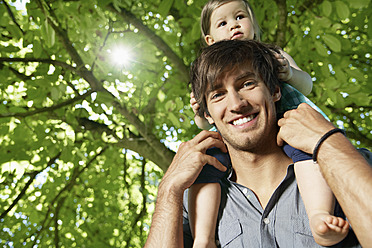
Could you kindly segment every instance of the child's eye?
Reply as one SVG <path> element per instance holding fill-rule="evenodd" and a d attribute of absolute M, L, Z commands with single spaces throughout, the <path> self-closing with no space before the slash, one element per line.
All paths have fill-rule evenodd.
<path fill-rule="evenodd" d="M 224 21 L 223 21 L 219 23 L 218 26 L 218 27 L 225 26 L 227 23 Z"/>
<path fill-rule="evenodd" d="M 236 18 L 236 20 L 240 20 L 246 17 L 243 15 L 238 15 Z"/>

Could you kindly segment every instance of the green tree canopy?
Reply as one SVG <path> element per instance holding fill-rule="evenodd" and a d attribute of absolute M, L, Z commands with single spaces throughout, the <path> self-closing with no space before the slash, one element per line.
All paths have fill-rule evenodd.
<path fill-rule="evenodd" d="M 188 69 L 201 47 L 199 26 L 200 12 L 207 0 L 89 0 L 32 0 L 26 3 L 24 8 L 17 8 L 19 1 L 0 0 L 0 140 L 1 144 L 0 163 L 1 167 L 0 188 L 0 243 L 6 247 L 141 247 L 146 239 L 154 206 L 158 182 L 169 165 L 180 142 L 190 139 L 199 131 L 193 122 L 193 113 L 189 105 Z M 294 58 L 298 65 L 312 76 L 314 83 L 313 91 L 309 97 L 326 113 L 335 124 L 344 128 L 355 146 L 372 148 L 372 125 L 371 114 L 372 84 L 367 82 L 371 77 L 372 27 L 368 24 L 372 12 L 372 5 L 370 0 L 337 1 L 317 0 L 275 0 L 250 0 L 262 29 L 264 42 L 278 44 Z"/>

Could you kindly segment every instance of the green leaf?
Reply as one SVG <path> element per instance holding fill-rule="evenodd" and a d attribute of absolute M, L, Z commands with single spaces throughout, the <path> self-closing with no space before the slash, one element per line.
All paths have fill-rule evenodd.
<path fill-rule="evenodd" d="M 314 42 L 315 48 L 318 54 L 325 57 L 328 56 L 328 51 L 324 45 L 319 41 L 316 41 Z"/>
<path fill-rule="evenodd" d="M 98 93 L 97 91 L 97 96 L 96 98 L 98 102 L 104 103 L 108 106 L 111 106 L 114 99 L 113 95 L 106 91 L 99 91 Z"/>
<path fill-rule="evenodd" d="M 178 126 L 180 125 L 180 121 L 179 120 L 174 113 L 170 112 L 169 114 L 168 112 L 168 117 L 170 121 L 171 121 L 174 126 Z"/>
<path fill-rule="evenodd" d="M 370 5 L 370 0 L 351 0 L 353 1 L 349 1 L 350 6 L 353 8 L 359 9 L 360 8 L 364 8 L 368 7 L 369 3 Z"/>
<path fill-rule="evenodd" d="M 369 106 L 371 101 L 369 98 L 367 93 L 363 92 L 358 92 L 358 93 L 350 95 L 349 94 L 350 99 L 352 99 L 355 104 L 361 106 Z"/>
<path fill-rule="evenodd" d="M 162 90 L 159 90 L 158 94 L 157 95 L 160 102 L 164 102 L 166 96 Z"/>
<path fill-rule="evenodd" d="M 200 31 L 200 27 L 199 20 L 195 20 L 194 25 L 193 23 L 191 35 L 192 35 L 192 40 L 198 40 L 201 36 Z"/>
<path fill-rule="evenodd" d="M 344 19 L 349 18 L 350 12 L 348 7 L 344 2 L 340 1 L 336 1 L 334 4 L 336 5 L 336 10 L 339 17 L 344 20 Z"/>
<path fill-rule="evenodd" d="M 327 92 L 328 96 L 331 101 L 332 105 L 338 104 L 337 103 L 338 98 L 337 95 L 340 94 L 336 92 L 331 90 L 327 90 Z"/>
<path fill-rule="evenodd" d="M 162 0 L 159 6 L 158 11 L 158 12 L 161 16 L 166 17 L 169 11 L 173 4 L 173 1 L 175 0 Z"/>
<path fill-rule="evenodd" d="M 348 74 L 352 77 L 360 81 L 364 81 L 365 80 L 364 75 L 359 69 L 350 69 L 349 71 L 348 69 Z"/>
<path fill-rule="evenodd" d="M 324 1 L 321 5 L 322 13 L 325 15 L 323 16 L 329 17 L 332 12 L 332 4 L 328 1 Z"/>
<path fill-rule="evenodd" d="M 165 107 L 165 111 L 169 111 L 170 112 L 174 110 L 175 106 L 174 101 L 172 100 L 170 100 L 166 102 Z"/>
<path fill-rule="evenodd" d="M 41 28 L 41 32 L 45 41 L 47 46 L 50 47 L 52 47 L 54 45 L 55 41 L 55 33 L 54 29 L 50 26 L 47 19 L 45 19 L 44 23 Z"/>
<path fill-rule="evenodd" d="M 337 67 L 335 68 L 334 68 L 336 79 L 338 80 L 339 84 L 339 86 L 343 85 L 347 83 L 347 77 L 345 73 L 342 69 L 342 68 Z"/>
<path fill-rule="evenodd" d="M 324 34 L 326 35 L 323 35 L 323 39 L 325 43 L 332 51 L 336 52 L 340 52 L 341 50 L 341 43 L 339 39 L 336 36 L 328 34 Z"/>
<path fill-rule="evenodd" d="M 53 87 L 51 90 L 51 99 L 55 101 L 59 100 L 59 99 L 61 95 L 61 93 L 58 89 L 58 88 Z"/>
<path fill-rule="evenodd" d="M 324 82 L 326 85 L 327 89 L 331 89 L 332 90 L 336 88 L 340 87 L 340 82 L 334 78 L 332 77 L 331 77 Z M 329 92 L 328 90 L 327 93 Z"/>
<path fill-rule="evenodd" d="M 39 41 L 35 41 L 33 44 L 33 50 L 34 56 L 35 58 L 39 58 L 40 57 L 42 53 L 42 49 L 41 45 Z"/>

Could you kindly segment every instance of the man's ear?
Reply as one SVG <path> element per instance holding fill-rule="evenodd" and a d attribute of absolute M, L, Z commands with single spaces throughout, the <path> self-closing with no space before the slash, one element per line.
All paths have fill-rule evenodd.
<path fill-rule="evenodd" d="M 205 119 L 207 119 L 207 121 L 208 121 L 210 125 L 214 125 L 214 121 L 210 115 L 205 112 L 204 115 Z"/>
<path fill-rule="evenodd" d="M 273 101 L 276 102 L 280 100 L 281 98 L 281 91 L 279 86 L 276 86 L 273 96 Z"/>
<path fill-rule="evenodd" d="M 206 35 L 205 38 L 205 40 L 208 45 L 209 46 L 215 43 L 215 42 L 212 36 L 210 35 Z"/>

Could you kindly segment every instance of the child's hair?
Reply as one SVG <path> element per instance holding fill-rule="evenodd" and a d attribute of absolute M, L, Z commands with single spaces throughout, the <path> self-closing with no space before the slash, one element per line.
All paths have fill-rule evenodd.
<path fill-rule="evenodd" d="M 264 83 L 268 88 L 272 95 L 278 85 L 280 88 L 280 82 L 277 75 L 278 62 L 273 53 L 279 53 L 277 47 L 252 40 L 224 40 L 214 43 L 214 44 L 203 49 L 201 55 L 192 64 L 190 74 L 190 81 L 196 100 L 200 107 L 197 114 L 202 117 L 204 117 L 204 113 L 209 114 L 206 103 L 206 91 L 214 89 L 215 85 L 225 73 L 242 67 L 247 68 L 251 68 L 256 74 L 260 76 Z"/>
<path fill-rule="evenodd" d="M 254 40 L 260 41 L 260 29 L 258 23 L 256 19 L 253 11 L 250 5 L 247 0 L 210 0 L 203 8 L 201 15 L 201 32 L 204 43 L 206 45 L 205 38 L 209 33 L 210 35 L 211 18 L 213 11 L 222 5 L 231 2 L 235 1 L 239 1 L 243 2 L 249 15 L 249 17 L 254 29 Z"/>

